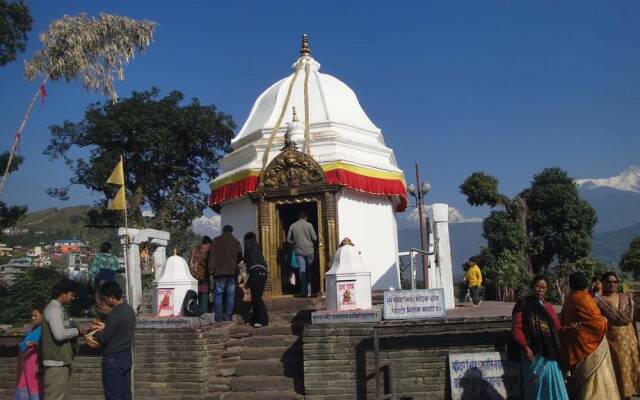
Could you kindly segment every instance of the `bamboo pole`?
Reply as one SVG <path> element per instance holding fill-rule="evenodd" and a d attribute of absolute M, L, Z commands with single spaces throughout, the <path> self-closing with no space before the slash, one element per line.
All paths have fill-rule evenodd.
<path fill-rule="evenodd" d="M 37 99 L 40 95 L 43 87 L 46 83 L 48 79 L 48 76 L 46 76 L 38 87 L 33 97 L 29 106 L 26 111 L 19 128 L 16 133 L 7 164 L 5 167 L 4 173 L 1 181 L 0 182 L 0 197 L 1 199 L 13 159 L 16 152 L 19 141 Z"/>

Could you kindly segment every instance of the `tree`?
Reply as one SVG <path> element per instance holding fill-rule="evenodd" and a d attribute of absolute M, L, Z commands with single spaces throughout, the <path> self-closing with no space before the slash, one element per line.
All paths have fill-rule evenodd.
<path fill-rule="evenodd" d="M 4 293 L 0 297 L 0 324 L 13 323 L 21 320 L 26 321 L 29 317 L 30 308 L 32 304 L 45 303 L 50 300 L 53 287 L 64 276 L 52 268 L 28 268 L 24 273 L 18 276 L 13 284 L 3 289 Z"/>
<path fill-rule="evenodd" d="M 27 211 L 27 207 L 23 206 L 9 206 L 0 200 L 0 230 L 13 226 Z M 14 162 L 10 169 L 10 172 L 14 172 L 23 161 L 23 157 L 19 156 L 14 158 Z M 4 168 L 5 167 L 9 157 L 9 152 L 0 153 L 0 167 Z M 2 235 L 0 232 L 0 238 Z"/>
<path fill-rule="evenodd" d="M 505 250 L 520 254 L 521 262 L 536 274 L 546 271 L 553 262 L 564 263 L 572 263 L 589 255 L 591 237 L 596 220 L 595 210 L 586 202 L 579 198 L 577 187 L 566 172 L 557 167 L 543 169 L 541 173 L 535 175 L 530 187 L 511 199 L 498 192 L 498 179 L 481 172 L 473 173 L 460 187 L 461 192 L 467 196 L 468 203 L 473 206 L 486 205 L 497 208 L 483 222 L 483 234 L 488 243 L 487 250 L 496 261 Z"/>
<path fill-rule="evenodd" d="M 27 32 L 31 30 L 33 20 L 30 14 L 28 7 L 21 1 L 17 3 L 8 3 L 4 0 L 0 0 L 0 66 L 3 66 L 15 60 L 18 52 L 24 52 L 27 39 Z"/>
<path fill-rule="evenodd" d="M 627 251 L 622 257 L 619 265 L 622 271 L 629 271 L 633 272 L 634 278 L 636 280 L 640 279 L 640 234 L 632 239 Z"/>
<path fill-rule="evenodd" d="M 555 258 L 560 263 L 574 262 L 588 256 L 590 249 L 591 237 L 597 220 L 595 210 L 587 202 L 580 199 L 577 188 L 572 179 L 567 173 L 558 167 L 544 169 L 540 174 L 535 175 L 530 189 L 524 191 L 522 195 L 525 199 L 529 212 L 529 235 L 531 239 L 530 253 L 534 270 L 541 271 L 547 268 Z"/>
<path fill-rule="evenodd" d="M 0 197 L 3 191 L 15 151 L 33 107 L 39 95 L 44 92 L 44 85 L 50 79 L 55 81 L 64 78 L 68 81 L 81 80 L 84 88 L 90 91 L 101 91 L 115 102 L 117 95 L 114 84 L 115 79 L 124 80 L 124 67 L 134 56 L 135 50 L 142 52 L 150 45 L 157 23 L 149 21 L 137 21 L 130 18 L 105 14 L 100 14 L 98 18 L 91 18 L 84 14 L 73 16 L 66 16 L 51 23 L 48 32 L 40 35 L 42 49 L 35 52 L 30 60 L 25 65 L 24 73 L 28 80 L 42 79 L 23 118 L 16 134 L 5 171 L 0 184 Z"/>
<path fill-rule="evenodd" d="M 89 105 L 81 122 L 66 121 L 61 125 L 50 126 L 51 140 L 44 153 L 53 159 L 63 158 L 74 174 L 70 183 L 82 185 L 90 189 L 104 194 L 103 206 L 113 195 L 112 188 L 105 183 L 121 154 L 124 158 L 125 186 L 134 224 L 145 225 L 141 217 L 141 208 L 151 208 L 156 216 L 151 225 L 163 229 L 171 228 L 174 232 L 188 232 L 193 219 L 201 214 L 206 205 L 207 194 L 201 191 L 200 185 L 217 176 L 218 162 L 230 149 L 230 143 L 235 125 L 231 116 L 219 111 L 212 105 L 203 105 L 195 98 L 183 105 L 184 95 L 176 90 L 161 98 L 159 89 L 153 88 L 149 91 L 134 92 L 130 98 L 123 99 L 117 103 L 97 103 Z M 63 199 L 68 195 L 66 188 L 59 188 L 49 192 Z M 73 158 L 81 148 L 88 158 Z M 99 215 L 93 215 L 94 221 L 98 219 Z"/>

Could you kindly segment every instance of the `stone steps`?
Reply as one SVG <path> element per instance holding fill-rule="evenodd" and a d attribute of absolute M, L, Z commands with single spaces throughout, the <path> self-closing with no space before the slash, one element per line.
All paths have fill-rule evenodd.
<path fill-rule="evenodd" d="M 301 400 L 305 397 L 291 390 L 280 390 L 278 391 L 246 392 L 217 392 L 211 393 L 205 397 L 205 399 L 212 400 Z"/>
<path fill-rule="evenodd" d="M 214 376 L 225 381 L 209 383 L 208 399 L 239 400 L 302 399 L 304 390 L 301 334 L 304 328 L 304 322 L 308 316 L 302 317 L 300 312 L 284 311 L 270 312 L 270 322 L 268 326 L 256 329 L 246 325 L 235 324 L 226 326 L 227 335 L 217 338 L 219 353 L 214 363 L 215 367 Z"/>

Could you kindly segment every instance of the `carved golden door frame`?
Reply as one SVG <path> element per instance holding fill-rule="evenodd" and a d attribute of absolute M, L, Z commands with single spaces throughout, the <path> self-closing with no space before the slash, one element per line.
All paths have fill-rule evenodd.
<path fill-rule="evenodd" d="M 337 228 L 336 195 L 340 188 L 336 185 L 322 185 L 314 190 L 315 193 L 307 193 L 299 195 L 277 196 L 260 198 L 256 196 L 251 196 L 257 204 L 257 223 L 260 243 L 269 268 L 269 275 L 265 287 L 266 297 L 270 297 L 282 295 L 282 273 L 278 258 L 278 252 L 282 244 L 280 237 L 282 227 L 281 226 L 277 208 L 281 205 L 293 204 L 316 203 L 318 227 L 318 252 L 317 269 L 319 273 L 320 291 L 324 293 L 324 273 L 329 269 L 338 246 Z"/>
<path fill-rule="evenodd" d="M 338 246 L 337 229 L 336 195 L 341 189 L 340 185 L 327 184 L 323 170 L 317 162 L 310 156 L 298 151 L 288 135 L 285 136 L 285 145 L 280 153 L 268 165 L 261 176 L 262 183 L 256 192 L 248 196 L 257 206 L 257 223 L 260 243 L 269 268 L 269 275 L 265 288 L 267 297 L 282 295 L 280 264 L 278 263 L 279 237 L 281 229 L 277 209 L 278 205 L 315 202 L 317 211 L 319 250 L 317 265 L 320 277 L 320 291 L 324 293 L 324 275 L 329 268 Z"/>

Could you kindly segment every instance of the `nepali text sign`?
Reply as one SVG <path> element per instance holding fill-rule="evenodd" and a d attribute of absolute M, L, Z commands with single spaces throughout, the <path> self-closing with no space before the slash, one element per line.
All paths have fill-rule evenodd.
<path fill-rule="evenodd" d="M 626 293 L 639 293 L 640 291 L 640 282 L 623 282 L 623 292 Z"/>
<path fill-rule="evenodd" d="M 384 291 L 384 302 L 383 315 L 384 319 L 418 319 L 441 318 L 446 316 L 444 297 L 444 289 L 440 288 L 436 289 L 402 290 Z"/>
<path fill-rule="evenodd" d="M 375 307 L 369 310 L 352 310 L 346 311 L 328 310 L 316 311 L 312 313 L 311 318 L 312 324 L 333 324 L 356 323 L 368 323 L 381 321 L 381 309 Z"/>
<path fill-rule="evenodd" d="M 492 352 L 474 353 L 449 354 L 450 381 L 452 400 L 456 400 L 464 398 L 471 399 L 487 399 L 492 400 L 521 399 L 520 388 L 519 363 L 513 361 L 509 361 L 504 353 Z"/>

